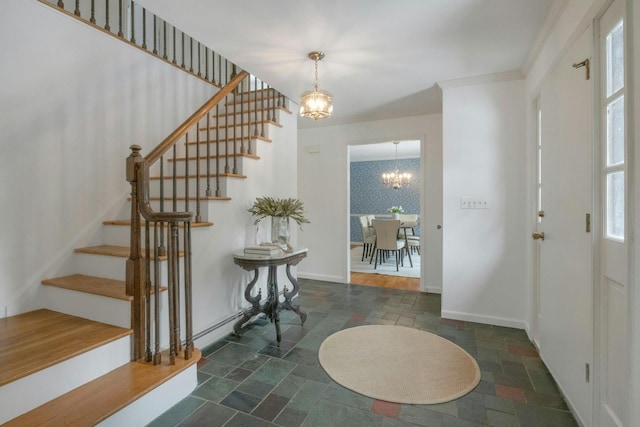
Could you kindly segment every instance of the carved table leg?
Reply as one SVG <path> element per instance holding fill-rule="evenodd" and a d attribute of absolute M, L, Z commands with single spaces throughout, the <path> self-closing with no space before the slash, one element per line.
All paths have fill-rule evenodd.
<path fill-rule="evenodd" d="M 262 311 L 259 304 L 261 297 L 261 292 L 260 290 L 257 297 L 252 297 L 251 292 L 257 281 L 258 280 L 259 270 L 257 267 L 254 271 L 254 277 L 250 283 L 248 284 L 244 294 L 246 300 L 252 304 L 252 307 L 244 312 L 242 318 L 234 324 L 233 328 L 235 335 L 239 337 L 241 336 L 240 331 L 242 325 L 248 321 L 254 316 L 261 313 Z"/>
<path fill-rule="evenodd" d="M 293 311 L 300 317 L 301 321 L 301 325 L 303 325 L 307 318 L 307 314 L 301 311 L 298 305 L 293 305 L 291 301 L 298 293 L 299 286 L 295 278 L 291 275 L 290 270 L 291 265 L 287 263 L 286 270 L 286 274 L 293 286 L 293 287 L 290 293 L 285 286 L 283 294 L 286 300 L 280 304 L 280 310 L 285 309 Z"/>

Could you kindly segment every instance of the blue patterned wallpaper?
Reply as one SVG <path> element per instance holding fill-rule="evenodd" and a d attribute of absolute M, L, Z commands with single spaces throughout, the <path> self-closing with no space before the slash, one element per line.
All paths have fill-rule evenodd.
<path fill-rule="evenodd" d="M 371 214 L 378 215 L 390 215 L 388 209 L 392 206 L 402 205 L 405 214 L 420 214 L 420 158 L 398 160 L 397 165 L 401 172 L 408 172 L 412 174 L 412 180 L 409 186 L 398 189 L 390 188 L 383 184 L 381 174 L 395 170 L 396 160 L 354 162 L 350 164 L 351 233 L 351 242 L 362 242 L 362 235 L 358 216 Z M 415 230 L 419 235 L 419 226 Z"/>

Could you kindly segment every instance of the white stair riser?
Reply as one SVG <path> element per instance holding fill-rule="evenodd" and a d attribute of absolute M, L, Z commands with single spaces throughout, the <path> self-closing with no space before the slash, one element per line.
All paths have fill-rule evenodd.
<path fill-rule="evenodd" d="M 227 192 L 227 183 L 228 177 L 222 176 L 217 182 L 215 177 L 211 177 L 209 183 L 211 197 L 216 196 L 216 190 L 219 184 L 220 196 L 226 196 Z M 165 212 L 172 210 L 172 201 L 167 199 L 173 195 L 173 184 L 171 180 L 164 179 Z M 151 197 L 157 198 L 161 194 L 160 187 L 160 180 L 151 180 L 149 189 Z M 182 178 L 176 178 L 176 189 L 178 197 L 184 197 L 186 193 L 185 186 L 185 180 Z M 189 197 L 194 199 L 197 195 L 198 180 L 194 178 L 189 178 Z M 207 197 L 207 182 L 206 178 L 201 178 L 199 183 L 200 189 L 200 197 Z M 196 209 L 195 200 L 189 200 L 189 210 L 195 214 Z M 154 210 L 159 209 L 159 201 L 152 200 L 151 204 Z M 185 205 L 184 201 L 178 200 L 178 209 L 183 210 Z M 203 207 L 201 203 L 201 216 Z"/>
<path fill-rule="evenodd" d="M 131 323 L 130 317 L 131 311 L 131 305 L 129 301 L 65 289 L 53 286 L 43 286 L 45 299 L 45 307 L 51 310 L 108 324 L 125 328 L 131 328 Z"/>
<path fill-rule="evenodd" d="M 230 118 L 225 119 L 221 118 L 219 128 L 213 127 L 209 129 L 207 140 L 207 130 L 206 126 L 200 128 L 200 142 L 203 143 L 207 141 L 215 142 L 216 140 L 222 143 L 226 138 L 230 141 L 234 139 L 241 139 L 248 140 L 258 136 L 266 138 L 269 138 L 269 134 L 270 122 L 254 122 L 253 117 L 251 122 L 246 121 L 241 123 L 237 117 L 235 122 Z M 189 142 L 197 142 L 197 128 L 189 132 Z"/>
<path fill-rule="evenodd" d="M 74 253 L 75 274 L 80 274 L 118 280 L 126 280 L 126 262 L 127 258 L 105 255 L 81 253 Z M 167 280 L 166 261 L 160 261 L 160 286 L 166 286 Z M 153 281 L 154 273 L 153 264 L 152 266 L 151 273 L 151 278 Z M 180 271 L 184 271 L 181 257 L 180 264 Z"/>
<path fill-rule="evenodd" d="M 165 172 L 165 177 L 173 175 L 174 165 L 177 176 L 182 176 L 186 175 L 187 163 L 189 176 L 196 176 L 198 163 L 200 168 L 199 173 L 201 176 L 206 175 L 209 171 L 211 183 L 213 187 L 213 182 L 217 173 L 234 173 L 234 157 L 223 157 L 218 159 L 206 159 L 204 158 L 199 161 L 192 159 L 188 161 L 183 160 L 175 162 L 171 162 Z M 242 174 L 243 170 L 242 166 L 245 158 L 238 155 L 235 159 L 235 168 L 237 174 Z M 170 179 L 165 179 L 165 187 L 170 181 Z M 200 178 L 205 181 L 203 188 L 206 188 L 206 178 Z M 209 164 L 209 169 L 206 168 Z"/>
<path fill-rule="evenodd" d="M 40 371 L 0 387 L 0 424 L 5 422 L 33 409 L 113 370 L 129 362 L 130 354 L 130 336 L 127 336 L 89 351 Z"/>
<path fill-rule="evenodd" d="M 197 365 L 195 364 L 172 378 L 143 396 L 115 414 L 98 424 L 99 427 L 134 427 L 143 426 L 148 424 L 167 410 L 189 395 L 197 387 Z"/>
<path fill-rule="evenodd" d="M 105 245 L 124 246 L 128 246 L 130 243 L 130 227 L 125 225 L 110 225 L 104 227 L 103 232 L 103 242 Z M 183 242 L 183 229 L 181 226 L 179 229 L 179 234 L 180 242 Z M 166 224 L 164 228 L 165 236 L 165 243 L 166 241 L 166 235 L 167 229 Z M 144 227 L 141 227 L 141 230 L 144 230 Z M 151 228 L 151 232 L 153 233 L 153 229 Z"/>

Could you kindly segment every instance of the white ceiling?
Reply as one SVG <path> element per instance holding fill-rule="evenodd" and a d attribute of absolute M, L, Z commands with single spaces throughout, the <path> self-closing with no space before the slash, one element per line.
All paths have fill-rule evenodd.
<path fill-rule="evenodd" d="M 301 92 L 312 88 L 314 72 L 313 62 L 307 56 L 309 51 L 320 50 L 327 55 L 319 64 L 319 86 L 334 95 L 334 116 L 323 120 L 297 119 L 300 128 L 439 112 L 442 108 L 441 93 L 437 82 L 523 69 L 535 45 L 548 13 L 556 0 L 272 0 L 265 1 L 245 0 L 222 1 L 200 0 L 137 0 L 140 4 L 276 88 L 296 103 Z"/>

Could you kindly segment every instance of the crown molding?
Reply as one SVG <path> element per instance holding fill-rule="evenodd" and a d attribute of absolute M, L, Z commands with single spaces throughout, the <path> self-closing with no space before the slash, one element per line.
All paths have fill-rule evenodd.
<path fill-rule="evenodd" d="M 520 70 L 515 70 L 506 72 L 490 74 L 479 76 L 437 82 L 437 84 L 442 90 L 472 85 L 496 83 L 519 80 L 521 80 L 525 77 Z"/>
<path fill-rule="evenodd" d="M 524 76 L 528 75 L 541 50 L 565 9 L 569 1 L 570 0 L 554 0 L 545 18 L 545 20 L 530 52 L 521 69 Z"/>

